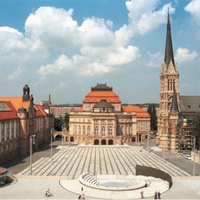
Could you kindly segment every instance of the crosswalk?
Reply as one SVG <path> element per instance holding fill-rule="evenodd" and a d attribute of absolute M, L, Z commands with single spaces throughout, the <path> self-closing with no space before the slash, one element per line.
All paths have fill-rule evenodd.
<path fill-rule="evenodd" d="M 156 168 L 164 171 L 174 177 L 179 176 L 191 176 L 191 175 L 178 167 L 169 162 L 163 159 L 152 152 L 150 153 L 146 151 L 141 149 L 140 147 L 124 145 L 122 146 L 115 146 L 63 146 L 57 153 L 53 155 L 53 164 L 50 157 L 43 157 L 34 163 L 32 165 L 32 175 L 43 176 L 65 176 L 69 179 L 76 179 L 83 173 L 88 172 L 94 175 L 113 175 L 111 174 L 120 175 L 124 175 L 135 174 L 135 169 L 136 165 L 141 165 Z M 19 175 L 30 175 L 30 166 L 19 173 Z"/>

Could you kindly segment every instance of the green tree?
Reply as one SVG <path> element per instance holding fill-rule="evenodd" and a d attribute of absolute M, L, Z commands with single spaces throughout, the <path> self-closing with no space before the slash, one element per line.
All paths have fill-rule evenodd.
<path fill-rule="evenodd" d="M 149 113 L 151 120 L 150 118 L 151 122 L 151 130 L 157 130 L 157 118 L 156 113 L 155 104 L 150 104 L 148 107 L 147 113 L 148 112 Z"/>
<path fill-rule="evenodd" d="M 60 115 L 59 118 L 55 118 L 54 123 L 54 129 L 57 131 L 62 131 L 62 126 L 64 123 L 64 121 L 62 117 Z"/>
<path fill-rule="evenodd" d="M 70 131 L 69 130 L 69 113 L 65 113 L 64 120 L 64 122 L 66 126 L 66 130 Z"/>

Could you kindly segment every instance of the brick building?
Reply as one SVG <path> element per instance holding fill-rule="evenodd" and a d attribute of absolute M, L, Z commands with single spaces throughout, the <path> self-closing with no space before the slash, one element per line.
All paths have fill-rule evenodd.
<path fill-rule="evenodd" d="M 30 151 L 30 138 L 34 139 L 33 140 L 33 150 L 37 149 L 39 145 L 41 145 L 49 140 L 51 135 L 50 131 L 54 126 L 54 118 L 52 114 L 47 114 L 40 104 L 35 104 L 33 97 L 30 93 L 30 88 L 26 84 L 23 89 L 23 97 L 0 97 L 0 163 L 11 159 L 20 155 L 27 155 Z"/>

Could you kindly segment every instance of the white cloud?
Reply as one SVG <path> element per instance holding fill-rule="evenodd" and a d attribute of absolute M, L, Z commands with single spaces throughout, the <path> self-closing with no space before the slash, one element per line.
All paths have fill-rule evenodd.
<path fill-rule="evenodd" d="M 47 33 L 49 22 L 45 25 L 45 21 L 40 20 L 41 17 L 43 20 L 43 13 L 54 13 L 55 16 L 59 11 L 59 9 L 51 8 L 46 8 L 46 12 L 44 12 L 45 8 L 46 7 L 42 7 L 28 18 L 26 22 L 26 29 L 30 36 L 30 37 L 41 41 L 48 47 L 52 46 L 57 49 L 62 48 L 66 45 L 66 41 L 70 40 L 71 44 L 68 46 L 74 54 L 70 56 L 63 54 L 56 60 L 51 64 L 46 65 L 42 65 L 38 71 L 38 73 L 42 75 L 46 75 L 54 73 L 61 73 L 66 70 L 79 70 L 79 74 L 86 75 L 91 75 L 108 73 L 113 71 L 113 65 L 120 66 L 126 64 L 135 60 L 139 57 L 139 48 L 132 46 L 125 46 L 128 44 L 125 42 L 125 34 L 122 38 L 122 33 L 119 31 L 114 32 L 109 29 L 112 27 L 112 22 L 92 17 L 93 18 L 86 18 L 80 26 L 77 26 L 77 23 L 72 23 L 72 25 L 76 24 L 73 28 L 68 35 L 59 38 L 61 44 L 64 46 L 62 47 L 54 45 L 54 41 L 57 37 L 57 33 L 51 32 L 52 33 Z M 66 17 L 61 18 L 59 13 L 59 17 L 53 16 L 59 19 L 59 23 L 57 20 L 55 23 L 57 27 L 57 23 L 65 24 Z M 72 12 L 67 11 L 63 14 L 69 17 L 71 22 L 72 20 L 71 16 Z M 40 28 L 39 34 L 34 31 Z M 48 18 L 50 21 L 51 15 L 47 14 Z M 63 25 L 60 29 L 66 29 Z M 45 32 L 45 40 L 42 36 Z M 36 22 L 34 24 L 34 18 L 36 18 Z M 52 37 L 54 37 L 53 43 L 52 41 Z M 48 45 L 44 42 L 48 41 Z M 62 14 L 65 11 L 61 10 Z M 128 33 L 129 30 L 124 32 Z M 57 30 L 58 28 L 54 28 Z M 70 33 L 70 37 L 68 37 Z"/>
<path fill-rule="evenodd" d="M 156 52 L 158 53 L 153 54 L 150 52 L 148 52 L 149 60 L 147 64 L 146 65 L 146 66 L 151 67 L 160 67 L 163 61 L 163 55 L 162 57 L 161 52 Z"/>
<path fill-rule="evenodd" d="M 176 52 L 175 59 L 178 63 L 187 62 L 193 61 L 198 55 L 196 51 L 190 52 L 191 51 L 185 48 L 181 48 L 179 47 Z"/>
<path fill-rule="evenodd" d="M 170 3 L 157 10 L 159 0 L 134 0 L 125 2 L 129 13 L 130 24 L 125 24 L 117 30 L 112 31 L 113 21 L 93 17 L 84 19 L 82 24 L 78 25 L 77 21 L 73 19 L 73 9 L 65 10 L 52 7 L 41 7 L 33 13 L 29 15 L 25 23 L 25 35 L 16 30 L 8 27 L 0 27 L 0 41 L 2 45 L 2 50 L 0 54 L 3 59 L 0 60 L 0 64 L 9 64 L 15 69 L 20 66 L 28 66 L 33 68 L 37 71 L 39 75 L 46 76 L 50 74 L 59 74 L 67 71 L 73 73 L 78 70 L 80 75 L 92 75 L 109 73 L 113 71 L 117 68 L 123 67 L 127 64 L 133 62 L 140 57 L 140 51 L 138 47 L 130 44 L 130 42 L 133 38 L 135 33 L 144 34 L 152 30 L 162 23 L 166 23 L 167 8 L 169 7 L 170 12 L 175 12 Z M 13 74 L 8 78 L 13 79 Z"/>
<path fill-rule="evenodd" d="M 32 40 L 36 40 L 39 39 L 44 43 L 46 47 L 63 48 L 70 48 L 75 45 L 78 41 L 76 37 L 74 37 L 74 33 L 76 33 L 77 27 L 77 22 L 72 18 L 73 10 L 71 9 L 67 11 L 63 9 L 59 9 L 51 7 L 40 7 L 34 14 L 30 14 L 25 23 L 25 27 L 26 35 L 32 39 Z"/>
<path fill-rule="evenodd" d="M 71 69 L 72 65 L 71 60 L 66 56 L 62 54 L 57 60 L 55 60 L 53 64 L 49 64 L 45 66 L 41 66 L 38 72 L 38 73 L 42 75 L 55 74 L 62 73 L 63 71 Z"/>
<path fill-rule="evenodd" d="M 113 67 L 116 66 L 124 65 L 131 62 L 135 61 L 136 59 L 140 57 L 139 50 L 137 47 L 131 46 L 129 46 L 126 48 L 121 47 L 115 50 L 117 51 L 114 52 L 110 52 L 106 57 L 105 63 L 108 65 L 113 66 Z"/>
<path fill-rule="evenodd" d="M 198 0 L 192 0 L 185 8 L 185 10 L 191 14 L 194 18 L 196 22 L 200 25 L 200 1 Z"/>
<path fill-rule="evenodd" d="M 171 3 L 165 4 L 160 10 L 156 10 L 157 7 L 159 2 L 158 0 L 147 0 L 149 1 L 143 0 L 133 0 L 131 1 L 126 1 L 126 5 L 129 12 L 130 25 L 134 33 L 145 34 L 150 31 L 157 28 L 160 24 L 166 23 L 166 17 L 169 9 L 170 14 L 174 13 L 175 9 L 172 7 Z"/>

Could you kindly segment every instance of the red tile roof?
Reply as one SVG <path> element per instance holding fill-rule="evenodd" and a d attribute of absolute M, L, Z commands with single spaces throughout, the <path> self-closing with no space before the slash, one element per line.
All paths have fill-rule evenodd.
<path fill-rule="evenodd" d="M 83 103 L 86 103 L 99 102 L 103 99 L 104 99 L 109 102 L 114 103 L 121 103 L 121 101 L 118 96 L 118 94 L 117 96 L 114 92 L 110 91 L 92 91 L 86 95 L 83 101 Z"/>
<path fill-rule="evenodd" d="M 28 111 L 29 105 L 30 105 L 30 101 L 24 102 L 22 101 L 22 97 L 0 97 L 0 101 L 2 102 L 2 101 L 6 102 L 10 102 L 10 105 L 11 103 L 13 109 L 15 109 L 16 114 L 18 110 L 18 109 L 23 107 L 24 108 Z M 34 105 L 36 109 L 36 116 L 46 116 L 46 113 L 40 104 L 34 104 Z"/>
<path fill-rule="evenodd" d="M 145 110 L 138 106 L 122 106 L 122 111 L 125 112 L 135 112 L 137 117 L 140 118 L 150 118 L 150 117 L 149 113 L 145 111 Z M 75 111 L 77 112 L 83 112 L 83 107 L 80 107 L 80 108 Z"/>
<path fill-rule="evenodd" d="M 145 111 L 145 110 L 138 106 L 122 106 L 123 113 L 124 112 L 135 112 L 137 117 L 140 118 L 150 118 L 150 117 L 149 113 Z"/>
<path fill-rule="evenodd" d="M 0 103 L 4 103 L 8 106 L 10 110 L 6 111 L 0 111 L 0 120 L 16 119 L 18 118 L 17 113 L 17 112 L 11 103 L 12 102 L 6 101 L 0 101 Z"/>

